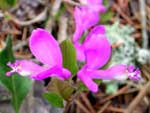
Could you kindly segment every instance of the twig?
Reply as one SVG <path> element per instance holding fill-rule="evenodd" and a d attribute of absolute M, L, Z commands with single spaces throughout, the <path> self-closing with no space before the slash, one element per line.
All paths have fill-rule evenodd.
<path fill-rule="evenodd" d="M 121 88 L 118 92 L 105 98 L 101 101 L 99 102 L 102 103 L 103 103 L 111 99 L 124 93 L 128 90 L 129 86 L 124 86 L 126 87 Z"/>
<path fill-rule="evenodd" d="M 142 70 L 143 75 L 142 75 L 146 80 L 150 80 L 150 73 L 148 71 L 144 70 Z"/>
<path fill-rule="evenodd" d="M 22 47 L 28 44 L 28 41 L 27 40 L 24 40 L 20 41 L 17 45 L 13 46 L 13 51 L 16 51 Z"/>
<path fill-rule="evenodd" d="M 26 40 L 27 36 L 27 31 L 28 31 L 27 27 L 24 27 L 23 29 L 22 40 Z"/>
<path fill-rule="evenodd" d="M 128 17 L 129 16 L 125 14 L 117 4 L 114 4 L 113 6 L 120 15 L 131 25 L 134 25 L 133 21 Z"/>
<path fill-rule="evenodd" d="M 45 26 L 46 30 L 49 30 L 47 31 L 52 32 L 52 29 L 55 24 L 54 20 L 55 22 L 55 19 L 54 18 L 58 11 L 59 11 L 62 1 L 63 0 L 55 0 L 51 8 L 50 7 L 48 11 L 49 15 L 49 18 L 47 22 L 46 27 Z M 51 16 L 51 17 L 50 18 L 50 16 Z"/>
<path fill-rule="evenodd" d="M 105 103 L 97 113 L 103 113 L 111 103 L 111 101 L 107 101 L 109 102 Z"/>
<path fill-rule="evenodd" d="M 109 106 L 108 109 L 109 110 L 116 113 L 118 112 L 119 113 L 123 113 L 124 111 L 124 109 L 120 108 L 112 107 L 114 106 Z"/>
<path fill-rule="evenodd" d="M 117 42 L 113 44 L 112 43 L 112 48 L 117 48 L 124 44 L 123 42 Z"/>
<path fill-rule="evenodd" d="M 78 97 L 80 93 L 78 92 L 77 92 L 73 95 L 72 95 L 71 99 L 67 101 L 67 103 L 64 109 L 64 112 L 62 113 L 66 113 L 71 112 L 69 111 L 71 106 L 72 106 L 73 103 L 74 105 L 74 99 L 75 101 Z M 79 106 L 78 108 L 80 108 Z"/>
<path fill-rule="evenodd" d="M 20 59 L 31 59 L 32 57 L 32 55 L 30 54 L 18 54 L 17 52 L 13 55 L 15 55 L 15 58 Z"/>
<path fill-rule="evenodd" d="M 142 30 L 143 44 L 143 48 L 148 48 L 148 38 L 146 30 L 146 15 L 145 4 L 145 0 L 139 0 L 140 8 L 141 18 Z"/>
<path fill-rule="evenodd" d="M 19 35 L 21 34 L 21 32 L 17 30 L 12 28 L 13 29 L 8 29 L 5 31 L 1 33 L 4 34 L 2 33 L 6 34 Z"/>
<path fill-rule="evenodd" d="M 75 100 L 75 102 L 79 108 L 85 112 L 86 113 L 91 113 L 79 100 Z"/>
<path fill-rule="evenodd" d="M 143 99 L 147 92 L 150 88 L 150 81 L 144 86 L 143 87 L 140 91 L 139 93 L 131 103 L 128 107 L 124 113 L 132 113 L 135 108 L 142 100 Z"/>
<path fill-rule="evenodd" d="M 77 105 L 76 112 L 76 113 L 80 113 L 80 109 Z"/>
<path fill-rule="evenodd" d="M 149 68 L 147 65 L 142 65 L 145 70 L 149 72 L 147 73 L 150 73 L 150 69 L 149 71 L 150 66 Z"/>
<path fill-rule="evenodd" d="M 43 12 L 42 12 L 37 16 L 31 20 L 27 21 L 21 21 L 15 17 L 11 14 L 7 12 L 4 14 L 10 16 L 12 21 L 18 25 L 21 26 L 27 26 L 35 23 L 40 22 L 46 19 L 47 8 L 45 8 Z"/>
<path fill-rule="evenodd" d="M 75 6 L 82 6 L 82 4 L 76 2 L 71 0 L 63 0 L 63 2 L 65 2 Z"/>
<path fill-rule="evenodd" d="M 148 80 L 150 80 L 150 72 L 149 67 L 148 67 L 145 65 L 143 65 L 142 68 L 143 76 Z"/>
<path fill-rule="evenodd" d="M 52 7 L 51 10 L 51 15 L 54 16 L 56 15 L 60 8 L 62 1 L 63 0 L 55 0 L 55 2 L 54 2 Z"/>
<path fill-rule="evenodd" d="M 140 90 L 142 86 L 138 84 L 138 86 L 135 82 L 131 81 L 126 81 L 124 82 L 130 86 L 137 88 L 139 90 Z"/>
<path fill-rule="evenodd" d="M 67 101 L 67 102 L 64 109 L 63 113 L 68 113 L 69 109 L 71 105 L 71 101 Z"/>
<path fill-rule="evenodd" d="M 81 93 L 81 96 L 83 100 L 91 112 L 92 113 L 96 113 L 96 112 L 93 108 L 91 104 L 87 98 L 84 93 Z"/>
<path fill-rule="evenodd" d="M 128 90 L 125 94 L 130 94 L 131 93 L 138 92 L 140 90 L 137 88 L 132 88 Z"/>
<path fill-rule="evenodd" d="M 67 31 L 68 23 L 67 25 L 68 19 L 66 16 L 62 15 L 59 20 L 59 25 L 58 38 L 58 42 L 60 43 L 66 39 L 67 37 Z"/>

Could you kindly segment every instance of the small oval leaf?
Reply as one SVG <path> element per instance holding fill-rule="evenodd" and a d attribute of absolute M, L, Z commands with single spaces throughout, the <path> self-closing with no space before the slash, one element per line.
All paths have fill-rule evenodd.
<path fill-rule="evenodd" d="M 60 44 L 63 57 L 63 66 L 71 71 L 72 75 L 75 75 L 77 73 L 78 69 L 76 57 L 76 51 L 70 39 L 68 39 L 64 41 Z"/>
<path fill-rule="evenodd" d="M 43 95 L 45 99 L 47 99 L 49 103 L 51 103 L 52 106 L 56 107 L 60 107 L 60 108 L 64 107 L 63 102 L 63 98 L 59 95 L 57 93 L 51 92 L 47 92 L 49 93 L 44 93 Z"/>
<path fill-rule="evenodd" d="M 74 90 L 74 88 L 68 83 L 70 82 L 60 80 L 56 78 L 52 78 L 52 79 L 49 84 L 48 83 L 47 90 L 50 92 L 54 92 L 58 94 L 66 100 L 68 100 L 71 96 Z"/>

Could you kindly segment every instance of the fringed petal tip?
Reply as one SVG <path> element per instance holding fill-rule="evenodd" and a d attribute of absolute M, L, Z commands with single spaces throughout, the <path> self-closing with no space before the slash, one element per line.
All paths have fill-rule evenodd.
<path fill-rule="evenodd" d="M 15 72 L 11 71 L 7 71 L 9 72 L 6 72 L 6 76 L 10 76 Z"/>
<path fill-rule="evenodd" d="M 17 60 L 13 63 L 8 62 L 7 65 L 13 70 L 6 72 L 7 77 L 8 76 L 10 76 L 15 73 L 18 73 L 22 76 L 30 76 L 31 75 L 42 71 L 46 69 L 42 67 L 37 64 L 34 63 L 34 62 L 26 60 Z"/>
<path fill-rule="evenodd" d="M 141 71 L 139 69 L 134 66 L 128 66 L 127 68 L 128 72 L 128 76 L 130 80 L 138 81 L 141 80 L 141 75 L 140 77 Z"/>
<path fill-rule="evenodd" d="M 18 61 L 14 62 L 15 63 L 8 62 L 7 65 L 8 66 L 13 70 L 6 72 L 7 77 L 8 76 L 10 76 L 15 73 L 19 73 L 21 71 L 20 67 L 21 68 Z"/>

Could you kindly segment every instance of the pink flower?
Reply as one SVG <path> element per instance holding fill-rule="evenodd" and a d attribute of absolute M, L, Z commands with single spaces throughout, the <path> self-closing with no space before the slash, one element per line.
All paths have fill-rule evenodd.
<path fill-rule="evenodd" d="M 52 35 L 47 32 L 46 30 L 39 28 L 35 30 L 34 30 L 31 35 L 29 41 L 29 46 L 32 53 L 39 61 L 45 65 L 43 66 L 41 66 L 31 61 L 27 60 L 17 60 L 16 62 L 12 63 L 8 63 L 8 67 L 9 66 L 13 69 L 5 74 L 7 74 L 7 77 L 16 72 L 23 76 L 29 76 L 33 79 L 40 80 L 45 79 L 45 78 L 54 76 L 61 79 L 66 79 L 70 77 L 71 75 L 70 71 L 64 68 L 63 67 L 62 60 L 62 56 L 61 51 L 59 45 Z"/>
<path fill-rule="evenodd" d="M 73 42 L 79 41 L 77 40 L 80 38 L 81 38 L 83 32 L 91 27 L 95 25 L 99 22 L 100 18 L 100 14 L 101 12 L 105 12 L 106 9 L 105 8 L 102 3 L 102 1 L 95 0 L 91 1 L 93 0 L 83 0 L 83 1 L 81 0 L 81 2 L 87 2 L 85 3 L 84 4 L 84 5 L 80 7 L 75 7 L 74 15 L 75 23 L 76 27 L 75 32 L 73 36 Z"/>
<path fill-rule="evenodd" d="M 85 48 L 86 50 L 90 48 L 93 49 L 95 45 L 97 48 L 101 48 L 99 47 L 103 46 L 104 43 L 101 41 L 102 43 L 99 44 L 98 42 L 97 45 L 94 44 L 96 43 L 93 43 L 98 41 L 96 40 L 100 40 L 98 39 L 102 37 L 104 38 L 102 39 L 106 42 L 105 47 L 107 46 L 106 51 L 108 51 L 108 54 L 107 56 L 111 55 L 109 53 L 111 53 L 111 49 L 109 48 L 111 48 L 109 43 L 106 39 L 105 32 L 105 27 L 103 25 L 99 25 L 95 27 L 90 31 L 92 32 L 89 32 L 85 39 L 83 43 L 79 43 L 78 41 L 74 43 L 75 49 L 76 47 L 77 56 L 77 60 L 82 61 L 80 62 L 85 62 Z M 90 41 L 93 41 L 94 39 L 94 42 L 92 42 Z M 109 59 L 106 59 L 106 60 L 107 61 Z M 99 38 L 97 38 L 98 36 Z M 108 58 L 110 57 L 106 57 Z M 92 37 L 94 38 L 91 38 Z M 101 51 L 100 52 L 101 54 Z"/>
<path fill-rule="evenodd" d="M 130 66 L 122 65 L 123 64 L 116 65 L 104 70 L 100 69 L 98 68 L 100 68 L 106 64 L 109 60 L 111 56 L 111 48 L 110 44 L 107 39 L 105 35 L 105 31 L 104 26 L 96 26 L 95 28 L 91 30 L 91 31 L 86 38 L 83 43 L 84 44 L 76 45 L 80 47 L 76 47 L 78 52 L 78 59 L 83 60 L 84 58 L 85 62 L 85 63 L 83 67 L 78 71 L 77 75 L 80 80 L 93 92 L 97 92 L 98 90 L 98 85 L 92 80 L 95 79 L 114 80 L 124 80 L 128 78 L 134 80 L 139 80 L 140 78 L 139 73 L 140 75 L 140 70 L 135 68 L 134 66 Z"/>

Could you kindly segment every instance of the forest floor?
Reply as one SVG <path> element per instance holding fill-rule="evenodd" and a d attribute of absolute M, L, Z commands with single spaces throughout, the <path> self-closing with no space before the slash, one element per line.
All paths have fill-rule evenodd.
<path fill-rule="evenodd" d="M 33 29 L 40 27 L 44 28 L 53 33 L 53 35 L 58 38 L 56 39 L 60 42 L 68 37 L 72 37 L 75 28 L 74 24 L 73 13 L 73 9 L 75 5 L 79 5 L 79 2 L 70 0 L 21 0 L 17 2 L 16 6 L 11 8 L 7 9 L 0 10 L 0 51 L 5 45 L 5 41 L 8 34 L 12 35 L 13 39 L 13 50 L 14 54 L 17 59 L 32 59 L 34 60 L 32 55 L 29 50 L 28 45 L 28 39 Z M 106 86 L 103 82 L 100 86 L 100 91 L 94 96 L 89 92 L 84 92 L 79 95 L 74 101 L 76 108 L 76 113 L 150 113 L 150 64 L 147 63 L 142 65 L 141 66 L 143 82 L 139 82 L 125 81 L 125 83 L 120 85 L 118 83 L 118 89 L 115 93 L 111 94 L 106 94 Z M 146 31 L 148 39 L 147 42 L 150 42 L 150 0 L 145 1 L 145 21 L 140 19 L 144 19 L 141 14 L 141 5 L 140 0 L 109 0 L 109 9 L 113 14 L 112 16 L 108 16 L 103 22 L 103 24 L 112 25 L 115 21 L 119 20 L 121 26 L 127 25 L 131 25 L 135 30 L 132 36 L 135 40 L 139 47 L 142 47 L 143 39 L 143 32 Z M 57 109 L 50 106 L 42 97 L 42 93 L 45 90 L 44 85 L 44 81 L 40 82 L 35 82 L 33 89 L 29 94 L 25 100 L 23 107 L 21 109 L 21 113 L 61 113 L 64 109 Z M 14 113 L 10 104 L 10 95 L 1 85 L 0 90 L 0 100 L 0 113 Z M 144 30 L 143 25 L 143 21 L 147 23 Z M 116 47 L 119 45 L 114 45 L 112 46 Z M 148 45 L 150 48 L 150 43 Z M 27 105 L 30 103 L 32 105 Z"/>

